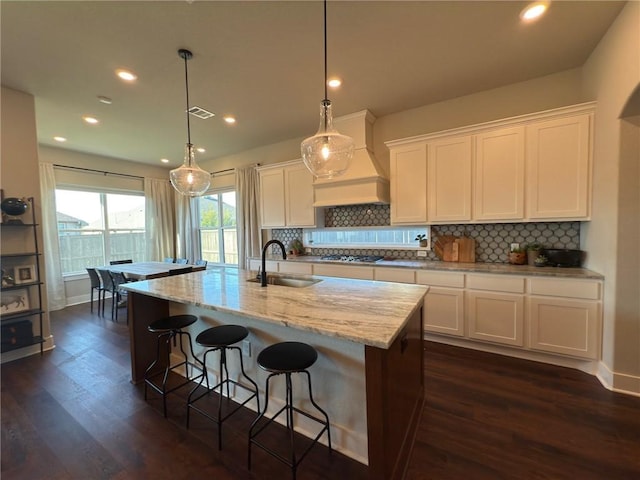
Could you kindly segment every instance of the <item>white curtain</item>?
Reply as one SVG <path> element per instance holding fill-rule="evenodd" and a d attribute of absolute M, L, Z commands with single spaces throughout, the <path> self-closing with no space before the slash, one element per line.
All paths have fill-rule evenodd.
<path fill-rule="evenodd" d="M 39 163 L 40 177 L 42 227 L 45 274 L 44 278 L 47 294 L 48 311 L 54 311 L 62 309 L 66 306 L 66 297 L 60 257 L 55 194 L 56 184 L 53 165 L 49 163 Z"/>
<path fill-rule="evenodd" d="M 145 203 L 146 215 L 145 226 L 147 242 L 147 259 L 150 261 L 161 261 L 166 257 L 175 257 L 175 232 L 176 234 L 175 217 L 174 190 L 169 181 L 156 179 L 144 178 L 144 185 Z"/>
<path fill-rule="evenodd" d="M 175 193 L 176 217 L 176 254 L 178 258 L 186 258 L 192 263 L 196 260 L 200 259 L 201 254 L 199 228 L 199 223 L 197 203 L 199 199 Z"/>
<path fill-rule="evenodd" d="M 237 225 L 238 231 L 238 265 L 239 269 L 248 269 L 248 257 L 259 256 L 261 252 L 262 238 L 259 217 L 259 185 L 258 174 L 254 166 L 236 170 Z"/>

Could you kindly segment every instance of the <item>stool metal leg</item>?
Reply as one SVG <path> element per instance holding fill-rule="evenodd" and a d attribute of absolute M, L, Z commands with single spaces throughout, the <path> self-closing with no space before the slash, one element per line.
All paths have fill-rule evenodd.
<path fill-rule="evenodd" d="M 312 394 L 311 380 L 309 372 L 306 370 L 300 373 L 305 373 L 307 376 L 309 391 L 309 396 L 310 400 L 314 407 L 322 413 L 325 418 L 326 424 L 326 428 L 328 440 L 328 445 L 330 453 L 332 450 L 329 418 L 327 414 L 315 401 Z"/>

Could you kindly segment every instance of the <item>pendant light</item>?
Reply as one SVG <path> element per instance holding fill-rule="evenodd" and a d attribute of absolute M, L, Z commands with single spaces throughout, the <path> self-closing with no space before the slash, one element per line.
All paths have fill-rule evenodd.
<path fill-rule="evenodd" d="M 341 134 L 334 129 L 331 102 L 328 98 L 327 91 L 327 41 L 326 12 L 327 2 L 324 0 L 324 98 L 320 105 L 320 122 L 318 131 L 315 135 L 304 140 L 301 145 L 301 152 L 304 163 L 314 176 L 318 178 L 332 178 L 343 174 L 348 168 L 354 152 L 354 142 L 352 138 Z"/>
<path fill-rule="evenodd" d="M 190 131 L 189 94 L 188 83 L 188 73 L 187 62 L 193 55 L 191 51 L 184 49 L 179 49 L 178 54 L 184 60 L 185 70 L 186 98 L 187 136 L 187 142 L 185 148 L 185 153 L 184 162 L 180 167 L 170 171 L 170 180 L 172 185 L 180 194 L 193 197 L 203 195 L 208 189 L 210 185 L 210 174 L 198 166 L 195 160 L 194 148 L 191 142 Z"/>

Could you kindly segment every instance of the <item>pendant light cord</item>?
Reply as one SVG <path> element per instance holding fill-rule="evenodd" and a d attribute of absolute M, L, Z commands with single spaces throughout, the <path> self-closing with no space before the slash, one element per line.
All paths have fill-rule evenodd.
<path fill-rule="evenodd" d="M 324 97 L 325 101 L 328 101 L 327 84 L 327 0 L 324 0 Z"/>
<path fill-rule="evenodd" d="M 188 69 L 187 65 L 188 59 L 188 55 L 186 54 L 183 56 L 185 65 L 185 74 L 186 96 L 186 117 L 187 121 L 188 145 L 191 145 L 190 133 L 189 102 L 189 94 L 188 73 Z"/>

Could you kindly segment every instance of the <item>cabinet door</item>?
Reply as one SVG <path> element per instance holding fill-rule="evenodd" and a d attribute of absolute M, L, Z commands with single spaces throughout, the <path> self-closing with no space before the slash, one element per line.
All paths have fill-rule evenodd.
<path fill-rule="evenodd" d="M 475 199 L 473 216 L 475 220 L 524 220 L 524 169 L 525 165 L 524 156 L 524 127 L 515 127 L 502 129 L 481 134 L 476 136 L 474 180 L 475 190 Z"/>
<path fill-rule="evenodd" d="M 392 149 L 390 155 L 390 215 L 392 224 L 423 224 L 427 222 L 427 155 L 426 144 L 422 143 Z"/>
<path fill-rule="evenodd" d="M 284 172 L 282 168 L 275 168 L 260 171 L 260 203 L 262 227 L 266 228 L 277 227 L 285 227 L 285 204 L 284 181 Z"/>
<path fill-rule="evenodd" d="M 394 282 L 403 283 L 415 283 L 415 270 L 402 268 L 376 267 L 374 270 L 374 276 L 375 280 L 382 281 Z"/>
<path fill-rule="evenodd" d="M 468 337 L 476 339 L 516 346 L 524 347 L 524 296 L 515 294 L 472 291 L 466 291 L 466 305 L 469 330 Z"/>
<path fill-rule="evenodd" d="M 577 300 L 531 296 L 529 300 L 530 338 L 530 348 L 536 350 L 593 359 L 598 358 L 600 341 L 600 302 Z"/>
<path fill-rule="evenodd" d="M 590 200 L 589 194 L 590 180 L 590 114 L 576 116 L 535 123 L 527 127 L 527 146 L 526 150 L 527 160 L 527 217 L 531 219 L 588 219 Z"/>
<path fill-rule="evenodd" d="M 313 206 L 314 201 L 313 180 L 313 176 L 302 162 L 299 164 L 285 167 L 284 173 L 285 191 L 285 199 L 286 225 L 297 227 L 312 227 L 316 226 L 316 221 L 315 210 Z"/>
<path fill-rule="evenodd" d="M 435 287 L 430 287 L 425 299 L 423 311 L 423 316 L 424 330 L 428 332 L 441 333 L 451 335 L 460 336 L 464 336 L 464 290 L 460 289 L 456 289 Z"/>
<path fill-rule="evenodd" d="M 471 220 L 471 194 L 472 140 L 471 136 L 464 136 L 435 140 L 428 145 L 427 200 L 429 222 L 467 221 Z"/>

